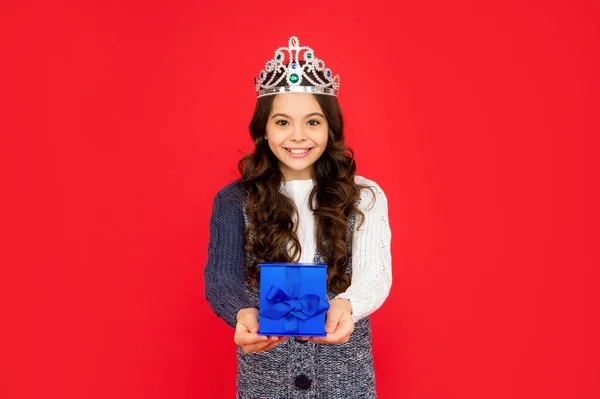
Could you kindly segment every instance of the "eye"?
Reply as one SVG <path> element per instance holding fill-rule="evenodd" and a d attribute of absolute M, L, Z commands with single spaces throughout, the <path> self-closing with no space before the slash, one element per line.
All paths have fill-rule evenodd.
<path fill-rule="evenodd" d="M 320 121 L 316 120 L 317 119 L 313 119 L 308 121 L 308 125 L 312 126 L 316 126 L 320 124 Z"/>
<path fill-rule="evenodd" d="M 279 120 L 275 122 L 276 124 L 280 126 L 284 126 L 288 125 L 288 122 L 285 120 Z"/>

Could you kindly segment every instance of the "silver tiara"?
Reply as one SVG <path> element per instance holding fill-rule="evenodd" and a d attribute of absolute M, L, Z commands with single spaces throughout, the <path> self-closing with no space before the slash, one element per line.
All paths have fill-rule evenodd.
<path fill-rule="evenodd" d="M 281 47 L 275 50 L 274 58 L 266 63 L 265 69 L 261 71 L 258 78 L 254 78 L 258 98 L 269 95 L 291 92 L 313 93 L 337 96 L 339 91 L 340 81 L 339 75 L 333 76 L 332 71 L 325 67 L 323 60 L 316 58 L 312 49 L 308 47 L 299 45 L 299 39 L 293 35 L 289 40 L 288 47 Z M 288 85 L 276 87 L 285 78 Z M 324 79 L 316 72 L 321 72 Z M 304 64 L 300 64 L 301 58 Z"/>

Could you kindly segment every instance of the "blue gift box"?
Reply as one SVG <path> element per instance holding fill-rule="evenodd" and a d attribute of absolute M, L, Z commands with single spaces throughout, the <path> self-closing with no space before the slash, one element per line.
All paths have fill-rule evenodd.
<path fill-rule="evenodd" d="M 260 263 L 260 300 L 259 323 L 259 334 L 277 336 L 325 336 L 325 320 L 326 312 L 329 307 L 326 296 L 327 266 L 323 264 L 274 263 Z"/>

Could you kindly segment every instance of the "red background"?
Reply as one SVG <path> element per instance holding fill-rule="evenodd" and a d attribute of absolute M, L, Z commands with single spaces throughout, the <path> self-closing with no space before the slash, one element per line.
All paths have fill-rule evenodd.
<path fill-rule="evenodd" d="M 598 178 L 596 172 L 599 78 L 598 3 L 590 1 L 523 1 L 295 2 L 197 1 L 6 2 L 1 5 L 0 52 L 2 103 L 0 158 L 2 191 L 0 259 L 1 284 L 0 398 L 233 398 L 235 363 L 231 330 L 211 312 L 203 294 L 203 277 L 212 197 L 219 188 L 236 177 L 236 160 L 251 148 L 247 127 L 255 100 L 252 80 L 278 47 L 295 34 L 342 77 L 340 100 L 346 118 L 348 141 L 356 152 L 359 173 L 378 182 L 388 195 L 393 236 L 394 282 L 389 300 L 372 318 L 379 398 L 600 398 L 598 281 Z"/>

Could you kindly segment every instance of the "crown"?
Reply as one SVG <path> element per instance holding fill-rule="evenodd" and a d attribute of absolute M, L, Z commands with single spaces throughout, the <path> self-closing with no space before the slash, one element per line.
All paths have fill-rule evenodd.
<path fill-rule="evenodd" d="M 325 67 L 323 60 L 316 58 L 313 49 L 300 45 L 297 36 L 292 36 L 289 40 L 288 47 L 281 47 L 275 50 L 274 57 L 266 63 L 265 69 L 261 71 L 258 78 L 254 78 L 258 98 L 279 93 L 294 92 L 311 93 L 338 96 L 340 81 L 339 75 L 333 76 L 332 71 Z M 287 86 L 277 86 L 286 78 Z"/>

